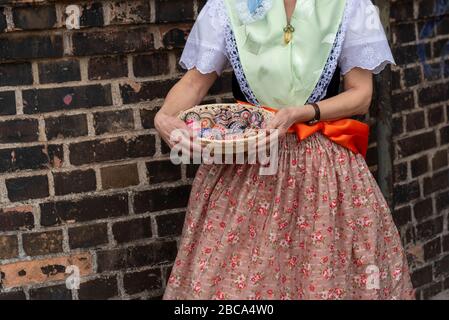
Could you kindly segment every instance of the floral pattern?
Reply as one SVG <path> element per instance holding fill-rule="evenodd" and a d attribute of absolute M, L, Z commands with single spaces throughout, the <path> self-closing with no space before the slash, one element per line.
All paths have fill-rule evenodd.
<path fill-rule="evenodd" d="M 289 134 L 280 141 L 278 174 L 269 176 L 259 175 L 259 165 L 201 165 L 196 175 L 192 188 L 178 253 L 167 283 L 164 299 L 282 299 L 414 299 L 415 292 L 411 284 L 407 262 L 398 231 L 394 224 L 387 204 L 363 157 L 331 141 L 321 133 L 317 132 L 299 143 L 295 135 Z"/>

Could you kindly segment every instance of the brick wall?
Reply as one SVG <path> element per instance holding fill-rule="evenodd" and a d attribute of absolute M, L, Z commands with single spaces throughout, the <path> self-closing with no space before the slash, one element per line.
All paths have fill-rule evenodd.
<path fill-rule="evenodd" d="M 416 1 L 393 1 L 391 14 L 394 55 L 399 66 L 393 72 L 394 143 L 395 153 L 395 185 L 394 192 L 396 204 L 394 215 L 396 223 L 400 228 L 404 243 L 407 247 L 413 272 L 412 279 L 419 298 L 427 299 L 444 290 L 449 289 L 449 235 L 448 231 L 449 187 L 448 145 L 449 137 L 449 0 L 426 0 Z"/>
<path fill-rule="evenodd" d="M 195 166 L 173 166 L 168 159 L 168 149 L 154 130 L 153 117 L 168 90 L 183 75 L 177 64 L 187 33 L 205 0 L 134 0 L 92 2 L 28 0 L 20 1 L 0 0 L 0 274 L 2 278 L 0 298 L 31 299 L 159 298 L 174 259 L 184 217 L 184 212 Z M 449 287 L 449 245 L 447 209 L 449 205 L 448 146 L 449 59 L 447 45 L 449 38 L 448 1 L 397 1 L 392 3 L 394 53 L 400 66 L 393 71 L 395 120 L 395 220 L 400 229 L 412 263 L 414 285 L 419 287 L 420 298 L 427 298 Z M 205 102 L 229 101 L 231 80 L 228 71 L 213 87 Z M 67 30 L 65 8 L 73 3 L 82 7 L 81 30 Z M 79 266 L 81 281 L 80 290 L 68 290 L 65 284 L 66 268 L 69 264 Z M 371 120 L 373 128 L 368 162 L 375 173 L 376 167 L 374 105 Z M 423 37 L 421 29 L 431 32 Z"/>

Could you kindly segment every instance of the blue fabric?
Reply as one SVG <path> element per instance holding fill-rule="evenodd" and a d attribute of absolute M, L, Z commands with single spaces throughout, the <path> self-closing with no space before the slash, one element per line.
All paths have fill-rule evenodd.
<path fill-rule="evenodd" d="M 254 14 L 256 10 L 261 4 L 263 0 L 247 0 L 247 2 L 248 8 L 251 14 Z"/>

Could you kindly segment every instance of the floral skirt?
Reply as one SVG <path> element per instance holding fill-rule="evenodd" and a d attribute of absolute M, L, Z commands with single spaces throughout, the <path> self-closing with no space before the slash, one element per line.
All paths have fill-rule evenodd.
<path fill-rule="evenodd" d="M 201 165 L 194 179 L 177 256 L 167 283 L 163 299 L 349 299 L 415 299 L 415 291 L 412 287 L 406 257 L 397 228 L 393 222 L 390 210 L 380 190 L 363 157 L 331 141 L 323 133 L 318 132 L 299 142 L 294 134 L 287 134 L 279 143 L 279 167 L 276 175 L 259 175 L 259 165 L 240 164 L 226 165 Z"/>

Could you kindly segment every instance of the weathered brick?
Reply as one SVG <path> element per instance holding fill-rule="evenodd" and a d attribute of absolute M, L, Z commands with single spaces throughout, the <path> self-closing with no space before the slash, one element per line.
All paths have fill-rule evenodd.
<path fill-rule="evenodd" d="M 199 167 L 199 165 L 197 164 L 189 164 L 191 165 L 186 165 L 186 174 L 187 178 L 194 178 Z"/>
<path fill-rule="evenodd" d="M 449 143 L 449 126 L 446 126 L 440 129 L 441 144 L 445 144 Z"/>
<path fill-rule="evenodd" d="M 0 232 L 14 231 L 23 230 L 31 230 L 34 226 L 34 217 L 32 212 L 33 208 L 30 206 L 19 206 L 21 207 L 4 208 L 0 208 Z"/>
<path fill-rule="evenodd" d="M 157 215 L 155 218 L 157 224 L 158 236 L 162 237 L 167 236 L 180 236 L 183 227 L 185 216 L 185 212 L 175 213 Z"/>
<path fill-rule="evenodd" d="M 156 0 L 156 22 L 172 22 L 189 21 L 193 20 L 193 0 Z"/>
<path fill-rule="evenodd" d="M 128 273 L 125 274 L 123 280 L 124 289 L 127 294 L 136 294 L 145 291 L 157 290 L 162 289 L 162 285 L 161 274 L 160 269 L 152 269 L 138 272 Z"/>
<path fill-rule="evenodd" d="M 449 255 L 445 255 L 445 256 L 435 263 L 435 276 L 437 277 L 443 274 L 448 274 L 449 272 Z"/>
<path fill-rule="evenodd" d="M 159 98 L 164 98 L 168 92 L 172 87 L 175 84 L 176 80 L 164 80 L 160 81 L 143 82 L 132 84 L 124 84 L 120 85 L 120 89 L 122 98 L 125 104 L 129 104 L 153 100 Z"/>
<path fill-rule="evenodd" d="M 113 277 L 105 277 L 99 278 L 92 280 L 87 281 L 80 284 L 80 288 L 78 292 L 78 298 L 81 300 L 103 300 L 112 298 L 118 296 L 118 289 L 117 278 L 112 276 Z"/>
<path fill-rule="evenodd" d="M 443 228 L 443 217 L 440 216 L 440 217 L 430 220 L 424 222 L 417 225 L 416 227 L 417 233 L 417 237 L 421 240 L 423 240 L 431 238 L 436 235 L 442 232 Z"/>
<path fill-rule="evenodd" d="M 155 151 L 155 138 L 151 135 L 145 135 L 132 138 L 126 140 L 122 138 L 116 138 L 104 140 L 87 141 L 73 144 L 70 145 L 70 162 L 75 165 L 124 159 L 131 158 L 150 156 L 154 155 Z"/>
<path fill-rule="evenodd" d="M 134 119 L 132 110 L 121 110 L 119 111 L 99 112 L 94 114 L 94 125 L 96 134 L 99 135 L 106 133 L 115 133 L 127 131 L 132 131 L 134 128 Z"/>
<path fill-rule="evenodd" d="M 67 289 L 67 287 L 64 283 L 64 285 L 57 285 L 45 287 L 35 288 L 31 288 L 29 292 L 30 296 L 30 300 L 72 300 L 72 294 L 71 290 Z"/>
<path fill-rule="evenodd" d="M 163 34 L 163 42 L 164 48 L 169 49 L 181 49 L 184 47 L 186 40 L 186 30 L 181 29 L 177 28 L 169 29 L 169 30 Z"/>
<path fill-rule="evenodd" d="M 404 82 L 406 86 L 407 87 L 411 87 L 420 83 L 422 80 L 421 70 L 419 66 L 417 67 L 413 67 L 405 69 L 404 70 Z"/>
<path fill-rule="evenodd" d="M 393 169 L 394 169 L 394 180 L 395 182 L 399 182 L 403 181 L 407 179 L 408 171 L 408 166 L 407 162 L 403 162 L 403 163 L 396 164 Z"/>
<path fill-rule="evenodd" d="M 64 280 L 66 277 L 65 271 L 67 266 L 74 265 L 78 267 L 82 277 L 93 273 L 91 253 L 81 253 L 68 256 L 64 256 L 51 258 L 26 261 L 21 261 L 8 264 L 0 265 L 0 270 L 3 274 L 3 279 L 2 284 L 4 288 L 17 287 L 32 284 L 37 284 L 52 281 Z"/>
<path fill-rule="evenodd" d="M 181 179 L 181 165 L 175 165 L 169 160 L 164 160 L 162 161 L 154 161 L 146 163 L 150 183 L 158 183 L 165 182 L 176 181 Z"/>
<path fill-rule="evenodd" d="M 428 116 L 429 126 L 434 126 L 444 121 L 444 112 L 443 107 L 439 106 L 428 110 Z"/>
<path fill-rule="evenodd" d="M 419 287 L 432 282 L 433 275 L 432 266 L 427 266 L 420 269 L 416 270 L 411 274 L 411 278 L 413 286 L 414 288 Z"/>
<path fill-rule="evenodd" d="M 19 253 L 18 250 L 18 240 L 16 235 L 0 235 L 0 260 L 3 259 L 9 259 L 17 257 Z M 1 216 L 4 213 L 0 213 Z M 2 220 L 1 217 L 0 220 Z"/>
<path fill-rule="evenodd" d="M 73 87 L 75 86 L 68 87 L 41 89 L 34 89 L 24 90 L 23 93 L 24 113 L 29 114 L 43 113 L 64 110 L 71 110 L 75 109 L 108 106 L 112 104 L 111 86 L 109 84 L 105 85 L 92 85 Z"/>
<path fill-rule="evenodd" d="M 132 52 L 144 52 L 154 49 L 154 36 L 148 27 L 140 27 L 132 29 L 126 28 L 107 32 L 103 31 L 79 32 L 74 32 L 72 36 L 73 46 L 73 51 L 75 55 L 79 56 L 107 54 L 127 53 Z"/>
<path fill-rule="evenodd" d="M 448 84 L 436 84 L 420 89 L 418 93 L 419 101 L 420 106 L 424 106 L 435 103 L 440 102 L 442 102 L 448 99 L 449 99 L 449 86 L 446 85 Z"/>
<path fill-rule="evenodd" d="M 19 119 L 15 120 L 9 120 L 0 122 L 0 143 L 7 143 L 30 142 L 37 141 L 39 137 L 38 121 L 35 119 L 26 119 L 22 120 Z"/>
<path fill-rule="evenodd" d="M 61 35 L 16 35 L 12 37 L 6 34 L 0 36 L 0 61 L 9 60 L 20 60 L 44 58 L 57 58 L 63 56 L 63 40 Z"/>
<path fill-rule="evenodd" d="M 414 182 L 399 185 L 395 185 L 394 189 L 394 193 L 395 201 L 398 204 L 403 204 L 408 202 L 419 197 L 420 196 L 420 192 L 419 185 L 418 181 L 412 181 Z"/>
<path fill-rule="evenodd" d="M 449 191 L 447 191 L 445 192 L 439 193 L 436 198 L 436 208 L 437 212 L 440 212 L 445 209 L 449 207 Z"/>
<path fill-rule="evenodd" d="M 0 86 L 11 86 L 24 85 L 28 85 L 33 83 L 33 79 L 31 65 L 29 62 L 24 62 L 22 63 L 12 63 L 0 64 Z M 0 114 L 2 112 L 0 109 Z"/>
<path fill-rule="evenodd" d="M 94 247 L 108 243 L 107 227 L 107 223 L 99 223 L 101 224 L 88 225 L 70 228 L 69 228 L 68 232 L 69 238 L 69 244 L 71 249 L 88 248 Z"/>
<path fill-rule="evenodd" d="M 69 172 L 53 173 L 54 181 L 55 195 L 63 195 L 73 193 L 79 193 L 92 191 L 96 190 L 96 178 L 95 171 L 91 169 L 86 170 L 78 170 Z"/>
<path fill-rule="evenodd" d="M 21 29 L 25 30 L 38 29 L 50 29 L 55 25 L 56 21 L 56 11 L 54 5 L 31 6 L 30 5 L 22 7 L 17 7 L 13 9 L 13 19 L 15 27 Z"/>
<path fill-rule="evenodd" d="M 19 300 L 26 300 L 26 298 L 25 294 L 23 290 L 13 290 L 15 291 L 1 292 L 0 293 L 0 300 L 12 300 L 10 301 Z"/>
<path fill-rule="evenodd" d="M 426 177 L 424 180 L 424 194 L 426 195 L 436 191 L 446 189 L 449 185 L 449 169 L 447 169 L 436 173 L 431 177 Z"/>
<path fill-rule="evenodd" d="M 6 30 L 7 26 L 6 16 L 5 15 L 4 8 L 0 8 L 0 32 L 4 32 L 2 31 Z"/>
<path fill-rule="evenodd" d="M 400 227 L 409 223 L 413 221 L 412 220 L 411 210 L 410 206 L 405 206 L 399 209 L 395 209 L 394 213 L 392 215 L 396 226 Z"/>
<path fill-rule="evenodd" d="M 433 214 L 433 209 L 432 200 L 433 199 L 430 198 L 423 200 L 416 203 L 413 210 L 414 212 L 414 216 L 417 221 L 421 221 L 429 217 Z"/>
<path fill-rule="evenodd" d="M 150 129 L 155 128 L 154 123 L 154 118 L 156 114 L 159 109 L 154 109 L 150 110 L 144 109 L 140 111 L 141 121 L 142 119 L 142 124 L 143 128 L 148 129 Z"/>
<path fill-rule="evenodd" d="M 4 149 L 0 149 L 0 172 L 12 172 L 22 170 L 42 169 L 52 167 L 60 167 L 63 160 L 63 150 L 61 145 L 49 145 L 47 146 L 37 146 L 22 148 Z"/>
<path fill-rule="evenodd" d="M 0 92 L 0 115 L 12 115 L 16 114 L 16 104 L 15 95 L 14 91 L 3 91 L 5 92 Z"/>
<path fill-rule="evenodd" d="M 391 18 L 398 21 L 402 21 L 406 20 L 413 19 L 414 15 L 414 9 L 413 2 L 409 1 L 399 1 L 395 2 L 391 2 Z"/>
<path fill-rule="evenodd" d="M 401 24 L 395 24 L 392 29 L 393 34 L 396 36 L 396 41 L 397 43 L 401 43 L 412 42 L 416 40 L 415 24 L 413 23 L 405 23 Z"/>
<path fill-rule="evenodd" d="M 140 213 L 165 210 L 169 209 L 182 208 L 186 206 L 189 198 L 190 190 L 191 186 L 177 186 L 179 187 L 166 188 L 144 191 L 137 193 L 134 197 L 134 208 L 136 213 Z"/>
<path fill-rule="evenodd" d="M 124 221 L 117 222 L 113 224 L 112 229 L 113 234 L 115 239 L 117 243 L 124 243 L 136 240 L 152 237 L 152 228 L 151 217 L 136 219 Z"/>
<path fill-rule="evenodd" d="M 133 57 L 133 65 L 134 75 L 137 77 L 141 77 L 154 76 L 163 74 L 167 74 L 169 71 L 169 60 L 167 52 L 157 52 L 149 54 L 143 55 L 138 55 Z"/>
<path fill-rule="evenodd" d="M 128 24 L 147 23 L 151 22 L 151 9 L 150 5 L 148 1 L 139 0 L 137 1 L 118 1 L 110 2 L 105 5 L 109 7 L 109 19 L 111 24 Z"/>
<path fill-rule="evenodd" d="M 102 184 L 103 189 L 124 188 L 130 186 L 139 185 L 139 180 L 138 169 L 136 164 L 129 164 L 125 165 L 120 165 L 100 168 Z"/>
<path fill-rule="evenodd" d="M 93 57 L 89 59 L 88 66 L 88 76 L 90 80 L 97 80 L 117 78 L 126 77 L 128 74 L 127 58 L 123 54 L 118 56 L 109 56 Z"/>
<path fill-rule="evenodd" d="M 84 4 L 81 6 L 82 14 L 80 18 L 80 26 L 85 27 L 99 27 L 104 25 L 103 12 L 103 7 L 101 2 L 95 2 L 93 3 L 88 3 Z"/>
<path fill-rule="evenodd" d="M 424 249 L 424 257 L 425 261 L 427 261 L 438 256 L 441 252 L 441 238 L 439 237 L 437 238 L 432 240 L 428 242 L 423 245 Z"/>
<path fill-rule="evenodd" d="M 428 159 L 426 155 L 425 155 L 411 161 L 411 166 L 412 176 L 413 178 L 421 175 L 429 171 L 428 163 Z"/>
<path fill-rule="evenodd" d="M 397 145 L 399 149 L 399 153 L 401 157 L 405 157 L 414 154 L 419 153 L 419 152 L 433 148 L 436 146 L 436 138 L 435 134 L 432 130 L 431 132 L 427 132 L 404 138 L 398 141 Z"/>
<path fill-rule="evenodd" d="M 76 200 L 70 200 L 44 203 L 40 205 L 41 209 L 41 224 L 44 226 L 50 226 L 64 223 L 81 222 L 120 216 L 128 214 L 128 198 L 126 194 L 120 194 L 118 195 L 91 197 L 89 197 Z"/>
<path fill-rule="evenodd" d="M 438 150 L 434 155 L 432 159 L 432 166 L 433 170 L 437 170 L 442 168 L 448 165 L 448 154 L 447 150 Z"/>
<path fill-rule="evenodd" d="M 84 136 L 88 134 L 88 130 L 87 121 L 86 115 L 81 114 L 79 115 L 61 116 L 57 117 L 47 118 L 45 121 L 45 130 L 48 141 L 49 140 L 66 138 Z"/>
<path fill-rule="evenodd" d="M 49 190 L 48 179 L 46 175 L 39 175 L 37 176 L 14 178 L 8 179 L 5 181 L 8 197 L 12 202 L 33 199 L 44 198 L 49 196 Z"/>
<path fill-rule="evenodd" d="M 144 246 L 136 246 L 118 249 L 99 251 L 97 254 L 97 264 L 98 272 L 111 271 L 115 270 L 133 268 L 147 266 L 154 266 L 167 263 L 173 261 L 177 253 L 176 241 L 170 240 L 172 241 L 156 241 Z"/>
<path fill-rule="evenodd" d="M 62 230 L 53 230 L 55 231 L 50 231 L 31 233 L 24 233 L 22 236 L 23 242 L 23 246 L 25 253 L 29 256 L 34 256 L 52 254 L 58 253 L 63 251 L 62 245 L 63 239 L 63 235 Z"/>
<path fill-rule="evenodd" d="M 431 48 L 430 44 L 424 43 L 419 45 L 413 44 L 393 47 L 393 56 L 395 57 L 395 61 L 400 65 L 405 65 L 419 61 L 425 60 L 431 56 Z"/>
<path fill-rule="evenodd" d="M 38 64 L 39 78 L 39 82 L 44 84 L 51 83 L 60 83 L 72 81 L 80 81 L 81 79 L 80 68 L 78 60 L 72 59 L 62 60 L 41 62 Z"/>
<path fill-rule="evenodd" d="M 408 132 L 417 130 L 421 129 L 425 127 L 425 120 L 424 111 L 420 111 L 412 113 L 411 113 L 406 116 L 406 129 Z"/>

